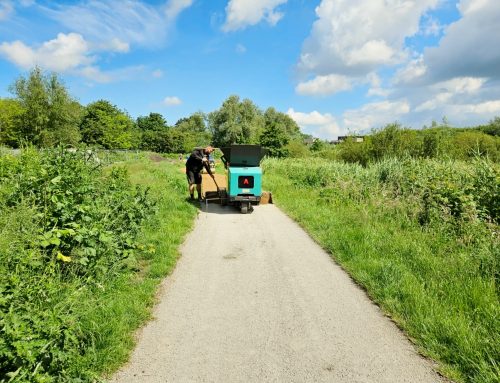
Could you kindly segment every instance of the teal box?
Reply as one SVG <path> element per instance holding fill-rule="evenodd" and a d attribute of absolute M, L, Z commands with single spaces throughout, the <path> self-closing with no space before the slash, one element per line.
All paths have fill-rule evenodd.
<path fill-rule="evenodd" d="M 230 198 L 240 195 L 252 195 L 260 198 L 262 191 L 262 169 L 259 167 L 229 167 L 228 172 L 228 194 Z"/>

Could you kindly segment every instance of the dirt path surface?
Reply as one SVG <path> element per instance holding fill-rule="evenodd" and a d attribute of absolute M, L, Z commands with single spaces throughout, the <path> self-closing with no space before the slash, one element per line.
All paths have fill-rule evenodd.
<path fill-rule="evenodd" d="M 340 382 L 352 383 L 361 382 L 414 383 L 442 382 L 428 361 L 420 357 L 405 337 L 330 258 L 300 227 L 273 205 L 258 206 L 250 215 L 239 214 L 236 209 L 209 204 L 208 211 L 199 215 L 194 230 L 183 245 L 181 258 L 174 273 L 163 284 L 159 302 L 154 312 L 154 319 L 139 333 L 139 342 L 129 363 L 114 377 L 113 382 L 131 383 L 136 382 Z"/>

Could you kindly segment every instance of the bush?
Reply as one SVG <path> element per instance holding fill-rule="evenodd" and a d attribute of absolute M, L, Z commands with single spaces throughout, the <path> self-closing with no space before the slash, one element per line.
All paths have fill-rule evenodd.
<path fill-rule="evenodd" d="M 26 381 L 39 382 L 76 381 L 75 371 L 70 372 L 73 363 L 91 347 L 92 339 L 87 329 L 81 327 L 78 307 L 82 304 L 81 298 L 101 289 L 105 282 L 117 277 L 131 262 L 137 247 L 136 239 L 141 223 L 154 207 L 146 190 L 132 187 L 124 170 L 114 169 L 106 172 L 83 152 L 69 152 L 63 149 L 40 152 L 31 149 L 23 151 L 20 157 L 0 156 L 0 360 L 0 381 Z M 78 378 L 83 381 L 92 379 L 87 371 L 78 371 Z"/>

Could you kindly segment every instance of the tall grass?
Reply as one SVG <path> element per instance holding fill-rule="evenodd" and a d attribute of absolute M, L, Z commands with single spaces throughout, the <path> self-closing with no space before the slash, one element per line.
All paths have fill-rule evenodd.
<path fill-rule="evenodd" d="M 500 315 L 498 279 L 500 275 L 500 243 L 498 234 L 500 173 L 498 167 L 485 160 L 479 160 L 471 164 L 449 161 L 427 160 L 401 160 L 387 159 L 365 168 L 358 165 L 307 159 L 309 160 L 268 160 L 264 161 L 265 187 L 272 191 L 276 203 L 295 219 L 366 289 L 368 293 L 402 327 L 423 353 L 438 361 L 442 372 L 457 381 L 481 383 L 497 382 L 500 375 Z"/>

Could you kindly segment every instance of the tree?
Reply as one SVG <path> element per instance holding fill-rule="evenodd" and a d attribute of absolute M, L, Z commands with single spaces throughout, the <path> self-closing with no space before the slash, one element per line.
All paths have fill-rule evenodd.
<path fill-rule="evenodd" d="M 265 111 L 264 116 L 264 122 L 266 127 L 272 124 L 278 124 L 283 127 L 286 134 L 291 140 L 300 139 L 301 137 L 300 127 L 297 124 L 291 117 L 284 113 L 278 111 L 277 112 L 275 108 L 271 107 Z"/>
<path fill-rule="evenodd" d="M 264 126 L 264 119 L 260 110 L 250 100 L 246 99 L 241 102 L 238 96 L 232 95 L 222 104 L 221 108 L 209 114 L 208 119 L 208 126 L 213 138 L 213 144 L 217 146 L 226 146 L 232 144 L 250 144 L 258 142 Z"/>
<path fill-rule="evenodd" d="M 19 147 L 19 140 L 20 118 L 24 111 L 19 101 L 12 99 L 5 98 L 5 99 L 0 98 L 0 144 L 15 147 Z"/>
<path fill-rule="evenodd" d="M 129 149 L 135 146 L 136 136 L 134 129 L 134 123 L 128 115 L 106 100 L 99 100 L 87 105 L 80 127 L 83 142 L 92 145 L 98 145 L 107 149 Z"/>
<path fill-rule="evenodd" d="M 140 131 L 162 131 L 168 128 L 167 122 L 161 114 L 157 113 L 151 113 L 147 116 L 141 116 L 137 118 L 136 124 Z"/>
<path fill-rule="evenodd" d="M 38 146 L 53 146 L 59 144 L 65 144 L 74 145 L 79 141 L 80 137 L 78 129 L 78 123 L 81 116 L 81 108 L 78 102 L 72 98 L 56 74 L 45 75 L 40 68 L 35 67 L 26 78 L 22 76 L 11 85 L 10 89 L 16 96 L 21 105 L 23 112 L 20 117 L 19 134 L 19 139 L 23 139 Z"/>
<path fill-rule="evenodd" d="M 289 142 L 289 137 L 285 129 L 284 125 L 280 124 L 276 122 L 270 122 L 265 128 L 260 137 L 260 144 L 269 150 L 268 154 L 273 157 L 287 157 L 289 153 L 286 147 Z"/>
<path fill-rule="evenodd" d="M 195 147 L 208 145 L 212 140 L 212 136 L 207 129 L 206 123 L 207 117 L 201 112 L 197 112 L 186 118 L 183 118 L 177 121 L 173 129 L 173 130 L 177 132 L 178 136 L 182 136 L 184 140 L 184 152 L 190 152 Z"/>
<path fill-rule="evenodd" d="M 206 116 L 201 112 L 197 112 L 186 118 L 181 118 L 176 122 L 175 127 L 176 128 L 183 132 L 190 133 L 207 133 L 206 120 Z"/>

